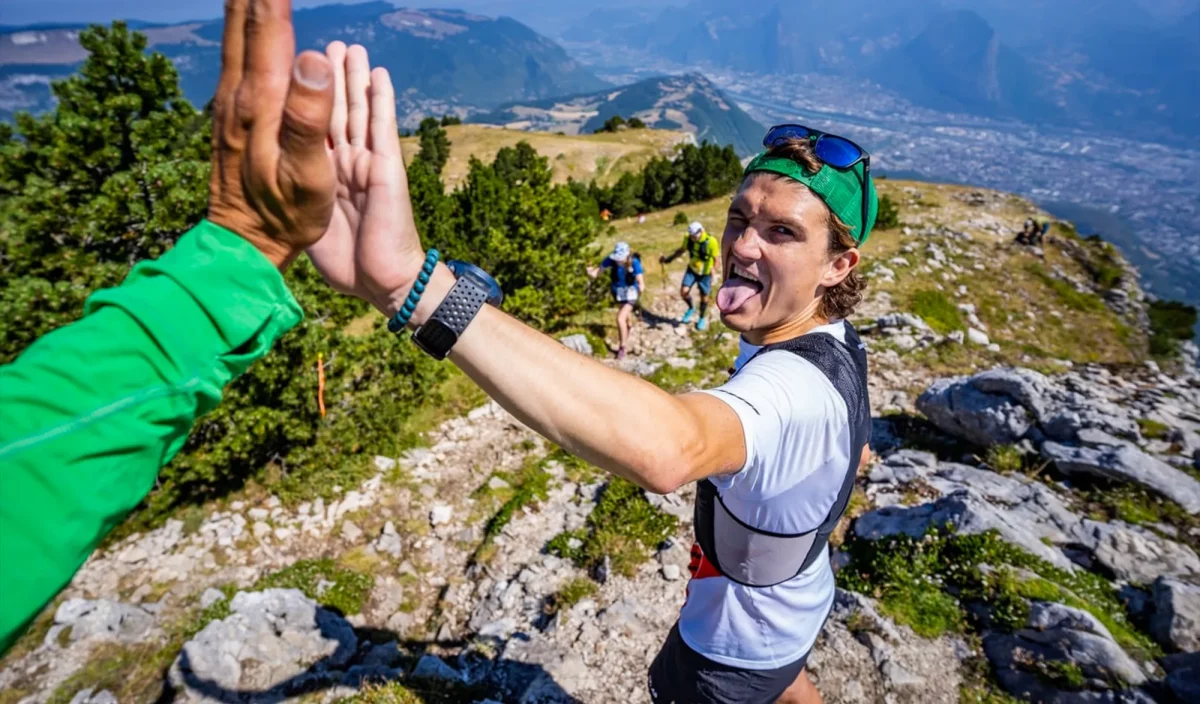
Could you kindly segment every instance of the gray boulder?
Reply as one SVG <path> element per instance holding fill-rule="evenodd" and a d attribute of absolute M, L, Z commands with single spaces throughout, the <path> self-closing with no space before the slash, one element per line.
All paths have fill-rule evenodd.
<path fill-rule="evenodd" d="M 1070 542 L 1072 526 L 1078 519 L 1045 487 L 1035 482 L 1017 480 L 981 470 L 952 465 L 927 480 L 930 485 L 947 494 L 936 501 L 912 507 L 892 506 L 881 508 L 860 516 L 854 524 L 854 531 L 860 537 L 873 540 L 900 534 L 919 537 L 935 526 L 951 526 L 960 534 L 977 534 L 996 529 L 1001 538 L 1064 569 L 1072 570 L 1076 567 L 1063 553 L 1052 545 Z"/>
<path fill-rule="evenodd" d="M 1167 656 L 1161 659 L 1162 666 L 1168 672 L 1165 682 L 1167 686 L 1175 696 L 1179 702 L 1200 702 L 1200 651 Z"/>
<path fill-rule="evenodd" d="M 1142 584 L 1150 584 L 1160 576 L 1196 578 L 1200 576 L 1200 557 L 1188 546 L 1165 539 L 1146 529 L 1117 521 L 1106 523 L 1083 519 L 1074 530 L 1075 542 L 1087 548 L 1098 563 L 1110 571 L 1117 579 Z"/>
<path fill-rule="evenodd" d="M 137 643 L 154 627 L 154 619 L 151 614 L 139 606 L 102 599 L 94 600 L 75 598 L 63 602 L 56 611 L 51 635 L 56 638 L 63 629 L 70 627 L 69 641 L 73 642 L 90 639 L 113 640 L 124 643 Z"/>
<path fill-rule="evenodd" d="M 1029 701 L 1080 704 L 1087 702 L 1149 702 L 1155 701 L 1140 690 L 1111 688 L 1144 684 L 1147 678 L 1137 664 L 1113 641 L 1097 634 L 1065 628 L 1056 628 L 1044 631 L 1021 630 L 1013 634 L 986 631 L 983 638 L 984 653 L 992 664 L 998 680 L 1012 694 Z M 1053 671 L 1051 663 L 1063 663 L 1079 669 L 1087 679 L 1090 689 L 1079 691 L 1057 688 L 1038 671 Z"/>
<path fill-rule="evenodd" d="M 1035 419 L 1028 410 L 1009 394 L 1002 392 L 988 392 L 966 377 L 936 380 L 916 401 L 917 409 L 942 431 L 965 439 L 978 445 L 1006 444 L 1018 442 L 1034 425 Z M 993 388 L 1002 388 L 998 383 L 994 383 Z"/>
<path fill-rule="evenodd" d="M 1200 513 L 1200 483 L 1190 475 L 1154 458 L 1129 444 L 1097 448 L 1072 447 L 1049 441 L 1042 445 L 1042 455 L 1053 461 L 1058 469 L 1066 474 L 1086 474 L 1123 482 L 1140 484 L 1176 502 L 1191 514 Z"/>
<path fill-rule="evenodd" d="M 350 624 L 343 617 L 320 607 L 297 589 L 270 589 L 260 592 L 238 592 L 231 601 L 231 616 L 212 622 L 186 643 L 169 671 L 169 680 L 179 694 L 177 701 L 193 702 L 228 701 L 278 701 L 286 692 L 302 688 L 302 684 L 347 664 L 356 651 L 357 638 Z"/>
<path fill-rule="evenodd" d="M 1154 582 L 1153 589 L 1154 610 L 1150 622 L 1150 632 L 1163 646 L 1184 652 L 1193 652 L 1200 651 L 1200 587 L 1173 579 L 1161 577 Z"/>
<path fill-rule="evenodd" d="M 1039 631 L 1045 631 L 1059 629 L 1067 629 L 1092 633 L 1102 636 L 1110 641 L 1114 639 L 1106 627 L 1093 615 L 1089 612 L 1062 604 L 1053 602 L 1034 601 L 1030 605 L 1030 611 L 1027 621 L 1027 627 Z"/>
<path fill-rule="evenodd" d="M 920 317 L 909 313 L 901 313 L 897 312 L 884 315 L 877 319 L 875 323 L 876 327 L 880 329 L 887 329 L 910 328 L 927 331 L 931 329 L 927 323 Z"/>

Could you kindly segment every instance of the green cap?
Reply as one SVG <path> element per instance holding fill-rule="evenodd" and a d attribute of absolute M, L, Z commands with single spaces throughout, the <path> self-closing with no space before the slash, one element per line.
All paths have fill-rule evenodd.
<path fill-rule="evenodd" d="M 768 172 L 782 175 L 805 185 L 823 200 L 834 214 L 851 229 L 851 234 L 859 245 L 865 243 L 875 223 L 878 206 L 876 192 L 870 174 L 864 174 L 865 166 L 861 162 L 849 169 L 840 170 L 824 164 L 815 174 L 809 174 L 803 165 L 785 157 L 772 157 L 765 151 L 754 158 L 745 169 L 744 176 L 757 172 Z M 867 197 L 867 223 L 862 222 L 862 208 L 864 183 Z"/>

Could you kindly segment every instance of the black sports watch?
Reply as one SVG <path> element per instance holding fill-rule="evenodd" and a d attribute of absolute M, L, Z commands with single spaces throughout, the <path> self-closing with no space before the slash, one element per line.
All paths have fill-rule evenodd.
<path fill-rule="evenodd" d="M 430 318 L 413 332 L 412 340 L 418 347 L 438 360 L 444 360 L 463 332 L 485 303 L 499 307 L 503 300 L 503 294 L 495 279 L 478 267 L 460 260 L 451 260 L 446 263 L 456 277 L 456 282 Z"/>

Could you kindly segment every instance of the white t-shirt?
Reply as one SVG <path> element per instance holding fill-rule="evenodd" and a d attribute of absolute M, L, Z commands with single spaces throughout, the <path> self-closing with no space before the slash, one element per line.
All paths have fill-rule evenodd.
<path fill-rule="evenodd" d="M 739 473 L 711 477 L 728 511 L 746 524 L 776 533 L 799 533 L 815 529 L 823 522 L 837 497 L 850 461 L 851 430 L 845 401 L 825 375 L 809 361 L 789 351 L 767 351 L 745 369 L 741 368 L 759 349 L 743 340 L 736 366 L 740 371 L 726 385 L 705 392 L 726 402 L 737 414 L 744 430 L 747 462 Z M 811 649 L 832 606 L 836 586 L 826 550 L 808 569 L 787 582 L 768 588 L 742 586 L 718 574 L 707 560 L 693 559 L 687 599 L 680 616 L 679 629 L 683 639 L 693 650 L 718 663 L 750 670 L 776 669 L 794 662 Z M 829 334 L 844 342 L 844 325 L 839 321 L 813 329 L 809 334 Z"/>

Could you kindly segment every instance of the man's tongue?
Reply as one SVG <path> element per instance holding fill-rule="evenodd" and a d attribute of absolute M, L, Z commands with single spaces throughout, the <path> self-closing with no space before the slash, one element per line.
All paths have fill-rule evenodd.
<path fill-rule="evenodd" d="M 717 295 L 717 305 L 722 313 L 731 313 L 737 311 L 750 299 L 762 290 L 762 284 L 737 276 L 732 276 L 726 280 Z"/>

